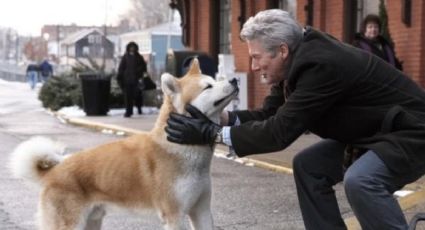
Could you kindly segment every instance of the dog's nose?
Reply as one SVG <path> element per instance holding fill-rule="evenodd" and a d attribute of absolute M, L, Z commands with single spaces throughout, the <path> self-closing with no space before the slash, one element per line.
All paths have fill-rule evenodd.
<path fill-rule="evenodd" d="M 229 80 L 229 84 L 230 83 L 235 87 L 239 86 L 238 85 L 236 78 L 232 78 L 234 79 Z"/>

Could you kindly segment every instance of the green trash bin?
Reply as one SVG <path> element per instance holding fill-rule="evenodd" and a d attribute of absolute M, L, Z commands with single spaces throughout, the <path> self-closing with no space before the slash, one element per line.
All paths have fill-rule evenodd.
<path fill-rule="evenodd" d="M 109 108 L 109 100 L 111 84 L 111 76 L 106 75 L 99 73 L 95 73 L 90 72 L 86 73 L 80 73 L 79 76 L 81 80 L 82 93 L 83 109 L 87 116 L 103 116 L 108 114 Z"/>

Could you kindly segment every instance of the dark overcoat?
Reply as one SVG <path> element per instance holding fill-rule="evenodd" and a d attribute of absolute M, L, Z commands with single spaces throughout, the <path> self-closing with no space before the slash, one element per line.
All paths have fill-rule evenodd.
<path fill-rule="evenodd" d="M 308 28 L 302 42 L 294 52 L 286 73 L 284 81 L 272 87 L 270 95 L 266 97 L 262 109 L 251 111 L 240 111 L 236 112 L 242 124 L 231 128 L 231 140 L 236 153 L 240 156 L 257 153 L 263 153 L 283 150 L 307 130 L 323 138 L 328 138 L 359 147 L 374 150 L 389 168 L 397 172 L 403 172 L 425 166 L 425 92 L 408 77 L 381 59 L 365 51 L 343 43 L 324 33 Z"/>
<path fill-rule="evenodd" d="M 139 79 L 143 79 L 143 75 L 147 70 L 147 65 L 143 57 L 139 54 L 138 50 L 138 46 L 135 42 L 130 42 L 126 47 L 126 52 L 122 58 L 119 65 L 118 71 L 117 80 L 120 85 L 125 88 L 129 86 L 132 87 L 137 87 L 139 83 Z M 132 56 L 129 52 L 131 46 L 135 47 L 135 52 Z"/>
<path fill-rule="evenodd" d="M 355 36 L 353 43 L 354 46 L 372 53 L 381 58 L 385 60 L 389 63 L 395 67 L 400 70 L 402 70 L 402 64 L 398 59 L 395 54 L 394 48 L 393 47 L 383 36 L 379 35 L 377 37 L 373 42 L 372 40 L 365 38 L 362 34 L 358 33 Z"/>

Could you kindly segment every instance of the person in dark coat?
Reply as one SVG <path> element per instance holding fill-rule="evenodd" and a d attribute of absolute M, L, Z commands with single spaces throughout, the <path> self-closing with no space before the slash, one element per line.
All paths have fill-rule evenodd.
<path fill-rule="evenodd" d="M 45 82 L 53 75 L 53 69 L 52 65 L 47 61 L 49 60 L 44 60 L 39 66 L 39 71 L 42 78 L 42 81 Z"/>
<path fill-rule="evenodd" d="M 172 113 L 167 123 L 166 131 L 168 141 L 184 144 L 204 144 L 223 143 L 230 146 L 239 157 L 255 154 L 272 152 L 285 149 L 307 130 L 321 137 L 321 141 L 301 151 L 293 158 L 293 169 L 299 202 L 306 230 L 347 229 L 341 216 L 333 186 L 343 180 L 346 195 L 354 213 L 363 229 L 408 229 L 407 222 L 393 193 L 407 184 L 415 181 L 425 173 L 425 92 L 409 78 L 377 56 L 341 42 L 329 35 L 310 27 L 303 28 L 285 11 L 273 9 L 260 12 L 245 23 L 241 32 L 241 38 L 247 43 L 249 54 L 252 59 L 252 71 L 261 76 L 271 87 L 270 93 L 265 99 L 262 109 L 223 113 L 221 124 L 216 124 L 209 120 L 193 106 L 185 106 L 191 117 Z"/>
<path fill-rule="evenodd" d="M 356 33 L 354 38 L 353 45 L 366 51 L 374 54 L 383 59 L 393 66 L 402 71 L 402 64 L 396 56 L 394 50 L 393 45 L 388 42 L 380 33 L 381 33 L 382 24 L 379 16 L 372 14 L 368 14 L 364 19 L 361 25 L 360 33 Z"/>
<path fill-rule="evenodd" d="M 124 117 L 131 117 L 133 113 L 133 105 L 135 104 L 138 110 L 138 114 L 142 114 L 143 96 L 142 90 L 143 88 L 143 83 L 142 79 L 147 70 L 147 66 L 143 56 L 140 55 L 138 51 L 138 45 L 134 42 L 129 42 L 126 47 L 126 51 L 119 65 L 117 79 L 118 83 L 123 91 L 126 110 Z"/>
<path fill-rule="evenodd" d="M 30 63 L 27 67 L 26 70 L 26 74 L 27 80 L 29 84 L 31 89 L 33 89 L 35 88 L 38 81 L 38 74 L 39 70 L 38 66 L 34 63 Z"/>

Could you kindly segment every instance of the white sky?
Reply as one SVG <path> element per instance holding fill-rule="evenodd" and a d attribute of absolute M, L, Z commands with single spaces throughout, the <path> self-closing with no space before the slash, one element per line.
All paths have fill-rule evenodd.
<path fill-rule="evenodd" d="M 61 24 L 68 25 L 72 23 L 79 25 L 103 25 L 106 17 L 107 25 L 116 25 L 119 20 L 119 16 L 126 12 L 129 7 L 129 0 L 2 0 L 0 4 L 0 27 L 10 27 L 16 29 L 20 35 L 25 35 L 40 36 L 42 26 L 46 24 Z"/>

